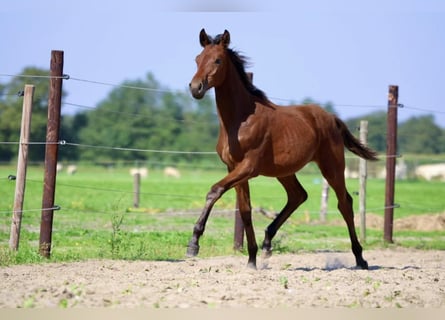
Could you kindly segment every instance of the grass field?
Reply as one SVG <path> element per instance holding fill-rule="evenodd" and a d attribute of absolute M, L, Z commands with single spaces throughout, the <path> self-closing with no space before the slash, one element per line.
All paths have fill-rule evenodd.
<path fill-rule="evenodd" d="M 140 209 L 133 209 L 133 180 L 127 167 L 108 169 L 97 167 L 79 167 L 78 173 L 71 176 L 64 172 L 58 174 L 55 204 L 61 207 L 54 215 L 52 253 L 51 261 L 67 261 L 97 258 L 140 259 L 156 260 L 182 259 L 195 222 L 204 203 L 205 196 L 212 184 L 224 176 L 224 170 L 193 169 L 183 171 L 180 179 L 164 177 L 161 170 L 151 170 L 148 177 L 141 180 Z M 31 166 L 28 171 L 19 253 L 9 253 L 8 245 L 14 196 L 15 182 L 7 179 L 9 174 L 14 174 L 16 169 L 12 166 L 0 166 L 0 195 L 0 265 L 43 261 L 38 252 L 43 184 L 43 168 Z M 349 250 L 350 244 L 345 226 L 315 223 L 319 217 L 321 190 L 321 176 L 303 172 L 299 177 L 310 197 L 281 229 L 275 238 L 274 247 L 275 252 L 294 252 L 312 250 Z M 395 210 L 395 218 L 445 212 L 445 202 L 443 198 L 443 182 L 411 181 L 397 181 L 395 202 L 401 206 Z M 235 194 L 230 190 L 218 201 L 210 218 L 201 245 L 200 256 L 211 256 L 233 254 L 233 211 L 235 203 Z M 280 210 L 286 200 L 284 191 L 275 179 L 260 177 L 251 181 L 251 195 L 253 208 L 261 207 L 273 212 Z M 445 237 L 443 232 L 393 231 L 397 245 L 425 248 L 445 249 Z M 383 216 L 385 184 L 383 180 L 369 179 L 367 189 L 367 212 Z M 383 246 L 383 230 L 368 229 L 365 248 Z M 272 221 L 255 211 L 254 222 L 257 233 L 257 242 L 261 244 L 264 228 Z M 336 209 L 336 199 L 331 191 L 329 201 L 328 221 L 342 218 Z M 347 181 L 348 188 L 351 194 L 358 190 L 358 180 L 352 179 Z M 354 195 L 354 206 L 357 211 L 358 196 Z"/>

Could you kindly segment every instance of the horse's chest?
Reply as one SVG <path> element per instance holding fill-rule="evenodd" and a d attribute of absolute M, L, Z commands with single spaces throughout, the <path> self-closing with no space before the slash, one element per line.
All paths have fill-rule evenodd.
<path fill-rule="evenodd" d="M 223 162 L 230 166 L 232 166 L 241 161 L 244 157 L 244 150 L 241 146 L 238 140 L 234 139 L 228 139 L 224 141 L 223 141 L 219 144 L 218 151 L 219 155 Z"/>
<path fill-rule="evenodd" d="M 266 130 L 265 126 L 262 121 L 258 121 L 258 119 L 253 115 L 241 124 L 236 134 L 236 139 L 241 147 L 244 149 L 251 149 L 256 147 L 263 142 L 265 135 Z"/>
<path fill-rule="evenodd" d="M 254 123 L 248 122 L 244 122 L 235 130 L 227 132 L 227 134 L 220 136 L 218 146 L 219 154 L 223 162 L 229 165 L 235 165 L 240 162 L 245 158 L 247 153 L 254 153 L 260 146 L 264 144 L 265 138 L 264 133 L 259 130 L 259 126 Z"/>

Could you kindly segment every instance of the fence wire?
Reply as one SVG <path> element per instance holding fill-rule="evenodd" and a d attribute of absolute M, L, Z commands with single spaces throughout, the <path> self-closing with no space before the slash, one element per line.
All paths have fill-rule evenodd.
<path fill-rule="evenodd" d="M 189 151 L 167 150 L 129 148 L 114 146 L 97 145 L 69 142 L 62 140 L 57 142 L 28 142 L 29 145 L 37 145 L 58 144 L 62 146 L 69 146 L 83 148 L 89 148 L 136 152 L 157 153 L 180 154 L 207 155 L 216 155 L 215 151 Z M 70 76 L 66 74 L 60 77 L 56 77 L 48 75 L 4 74 L 0 74 L 0 76 L 30 78 L 40 78 L 49 79 L 53 78 L 77 81 L 86 83 L 117 87 L 134 90 L 141 90 L 164 93 L 169 93 L 180 92 L 173 90 L 134 86 L 122 84 L 116 84 L 108 82 L 85 79 Z M 355 108 L 385 108 L 388 106 L 382 105 L 344 104 L 339 103 L 337 104 L 332 104 L 336 107 Z M 416 106 L 399 105 L 407 109 L 422 111 L 440 114 L 445 114 L 445 111 L 438 110 L 430 108 L 424 108 Z M 122 190 L 117 190 L 85 187 L 79 186 L 58 184 L 58 186 L 87 189 L 92 189 L 107 192 L 118 192 L 123 193 Z M 189 198 L 192 196 L 171 194 L 141 193 L 141 195 L 160 196 L 166 196 L 180 198 Z M 129 113 L 117 111 L 107 110 L 107 112 L 137 117 L 147 117 L 145 115 L 137 113 Z M 80 108 L 91 109 L 97 108 L 69 102 L 64 102 L 63 104 Z M 379 155 L 380 158 L 399 157 L 402 155 L 397 154 L 395 155 Z M 9 144 L 21 144 L 21 142 L 2 141 L 0 144 L 8 145 Z M 294 101 L 294 100 L 275 97 L 271 97 L 271 99 L 282 101 Z M 7 94 L 13 96 L 23 96 L 23 91 L 13 94 Z M 380 208 L 369 208 L 368 211 L 375 210 L 384 210 L 385 206 Z M 356 158 L 352 156 L 346 156 L 346 158 Z M 134 193 L 129 191 L 124 193 Z M 175 120 L 176 121 L 186 121 L 184 120 Z M 37 209 L 41 211 L 43 209 Z"/>
<path fill-rule="evenodd" d="M 141 90 L 154 92 L 167 93 L 177 93 L 183 91 L 181 90 L 163 89 L 146 87 L 134 86 L 122 84 L 118 84 L 102 81 L 73 77 L 67 74 L 61 76 L 41 75 L 13 74 L 0 73 L 0 76 L 9 77 L 34 78 L 40 78 L 51 79 L 51 78 L 77 81 L 82 82 L 107 86 L 117 87 L 136 90 Z M 359 108 L 387 108 L 387 105 L 360 104 L 338 103 L 332 103 L 336 107 Z M 440 114 L 445 114 L 445 111 L 438 108 L 426 108 L 418 106 L 410 106 L 402 104 L 399 104 L 399 106 L 408 109 Z M 287 102 L 295 102 L 295 100 L 286 98 L 274 97 L 270 97 L 270 99 Z M 90 107 L 77 104 L 70 104 L 76 106 L 90 108 Z M 21 90 L 16 94 L 11 94 L 21 96 Z"/>

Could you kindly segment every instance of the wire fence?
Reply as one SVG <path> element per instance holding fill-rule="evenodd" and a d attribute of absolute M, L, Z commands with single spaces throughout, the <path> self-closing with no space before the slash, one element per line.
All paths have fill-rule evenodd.
<path fill-rule="evenodd" d="M 157 214 L 184 215 L 199 215 L 205 199 L 205 192 L 198 194 L 192 192 L 188 193 L 171 192 L 170 188 L 165 188 L 165 192 L 162 192 L 163 186 L 158 184 L 157 186 L 158 192 L 149 192 L 143 191 L 137 193 L 142 197 L 150 199 L 155 203 L 159 201 L 167 202 L 174 201 L 176 205 L 181 202 L 186 205 L 182 208 L 174 208 L 175 205 L 169 209 L 162 209 L 154 207 L 150 208 L 141 208 L 148 211 L 155 210 Z M 130 188 L 132 179 L 128 178 L 124 189 L 115 187 L 116 188 L 93 185 L 76 180 L 76 182 L 66 182 L 70 179 L 64 178 L 61 182 L 57 182 L 57 192 L 63 194 L 78 195 L 79 199 L 85 198 L 86 195 L 105 196 L 105 194 L 110 194 L 115 196 L 106 195 L 107 199 L 118 199 L 125 202 L 124 208 L 131 207 L 131 198 L 136 192 Z M 400 204 L 397 203 L 391 206 L 368 206 L 365 210 L 369 213 L 377 213 L 382 212 L 387 208 L 400 208 L 406 212 L 433 213 L 443 212 L 445 208 L 440 202 L 436 203 L 422 203 L 413 199 L 410 201 L 405 201 Z M 66 213 L 70 212 L 81 213 L 111 213 L 109 211 L 95 207 L 92 204 L 87 210 L 75 205 L 69 201 L 73 201 L 71 196 L 67 202 L 65 198 L 60 199 L 54 207 L 48 208 L 40 208 L 32 207 L 21 210 L 21 212 L 28 213 L 36 213 L 47 210 L 60 210 Z M 274 190 L 281 188 L 278 183 L 271 183 L 270 187 L 271 191 L 270 195 L 266 195 L 262 194 L 260 199 L 255 199 L 256 192 L 253 192 L 253 202 L 258 205 L 253 207 L 254 212 L 259 212 L 260 207 L 270 207 L 270 204 L 280 203 L 285 200 L 285 194 L 279 195 L 274 195 Z M 234 195 L 230 195 L 226 200 L 233 203 L 233 209 L 218 208 L 217 205 L 212 212 L 216 214 L 233 214 L 236 210 L 234 203 Z M 367 199 L 368 203 L 383 203 L 383 192 L 380 194 L 367 194 Z M 12 183 L 7 186 L 3 183 L 3 188 L 4 200 L 13 194 L 14 184 Z M 303 212 L 311 216 L 317 216 L 321 213 L 319 209 L 308 209 L 306 208 L 297 210 Z M 8 205 L 2 205 L 0 212 L 1 215 L 9 215 L 15 211 L 11 209 L 5 209 Z M 312 192 L 309 207 L 319 203 L 319 197 Z M 313 180 L 311 190 L 319 189 L 321 195 L 321 183 Z M 43 181 L 35 179 L 27 179 L 28 184 L 42 185 Z M 330 215 L 338 215 L 339 213 L 335 206 L 325 212 Z M 198 206 L 196 208 L 187 208 L 191 202 Z M 351 192 L 354 197 L 358 196 L 358 192 Z M 274 211 L 282 208 L 275 206 Z M 113 182 L 112 173 L 109 182 Z M 164 180 L 163 183 L 170 184 L 169 181 Z M 150 179 L 145 183 L 150 184 Z M 10 181 L 15 180 L 8 177 Z M 158 179 L 156 183 L 160 183 Z"/>
<path fill-rule="evenodd" d="M 61 77 L 56 77 L 48 75 L 37 75 L 15 74 L 10 74 L 0 73 L 0 76 L 6 77 L 29 78 L 35 78 L 39 79 L 43 78 L 47 79 L 56 78 L 61 78 L 65 80 L 70 80 L 106 86 L 110 86 L 116 88 L 121 88 L 139 90 L 163 93 L 175 93 L 179 92 L 178 90 L 164 89 L 147 87 L 137 86 L 133 86 L 122 84 L 118 84 L 102 81 L 78 78 L 66 74 Z M 334 107 L 357 108 L 374 108 L 379 109 L 388 107 L 385 105 L 363 104 L 336 103 L 335 102 Z M 445 111 L 438 108 L 433 108 L 429 107 L 427 108 L 419 106 L 414 106 L 399 104 L 399 107 L 414 110 L 437 114 L 445 114 Z M 96 107 L 73 103 L 64 102 L 65 105 L 69 105 L 81 108 L 95 109 Z M 271 99 L 286 102 L 293 102 L 296 100 L 293 99 L 277 97 L 270 97 Z M 11 95 L 23 96 L 23 92 L 20 91 L 16 94 Z M 112 110 L 107 112 L 113 112 Z"/>
<path fill-rule="evenodd" d="M 101 149 L 123 151 L 141 152 L 152 153 L 182 154 L 201 155 L 217 155 L 217 151 L 191 151 L 169 150 L 149 149 L 131 148 L 110 146 L 98 145 L 93 145 L 80 143 L 68 142 L 64 140 L 61 140 L 57 142 L 44 142 L 32 141 L 28 142 L 12 141 L 0 141 L 0 144 L 7 145 L 51 145 L 70 146 L 84 148 L 88 148 Z M 398 158 L 402 156 L 400 154 L 390 155 L 383 154 L 378 156 L 381 158 Z M 356 159 L 358 156 L 345 156 L 345 159 Z"/>
<path fill-rule="evenodd" d="M 122 88 L 136 90 L 141 90 L 164 93 L 172 93 L 179 92 L 173 90 L 127 85 L 73 77 L 65 73 L 62 77 L 56 77 L 49 75 L 6 74 L 0 72 L 0 76 L 18 78 L 42 79 L 61 78 L 65 80 L 70 80 L 93 84 L 97 84 L 105 86 L 111 86 L 117 88 Z M 128 148 L 117 146 L 93 145 L 71 141 L 69 142 L 58 142 L 62 145 L 65 144 L 69 146 L 84 148 L 91 148 L 121 151 L 144 152 L 151 153 L 182 154 L 205 155 L 213 155 L 216 153 L 212 151 L 192 151 L 164 150 L 133 148 Z M 445 111 L 431 108 L 424 108 L 416 106 L 406 106 L 399 103 L 399 107 L 431 113 L 444 114 Z M 384 108 L 387 106 L 379 105 L 347 104 L 335 104 L 336 107 L 342 107 L 346 108 L 350 107 L 355 108 Z M 139 117 L 146 118 L 149 116 L 139 113 L 131 113 L 119 111 L 107 110 L 101 110 L 101 112 L 111 113 L 133 117 Z M 68 102 L 63 102 L 64 105 L 85 109 L 93 110 L 97 107 Z M 167 118 L 164 120 L 194 123 L 193 120 Z M 17 142 L 11 141 L 1 141 L 0 144 L 8 145 L 9 144 L 17 144 Z M 29 144 L 41 145 L 46 143 L 40 142 L 30 142 Z M 293 101 L 289 99 L 277 98 L 272 98 L 281 101 Z M 11 95 L 23 96 L 23 91 L 20 91 L 16 94 Z M 400 157 L 400 155 L 391 155 L 394 157 Z M 408 139 L 410 134 L 406 133 Z"/>
<path fill-rule="evenodd" d="M 108 150 L 153 153 L 184 154 L 203 155 L 201 156 L 216 155 L 215 151 L 189 151 L 128 148 L 117 146 L 96 145 L 80 143 L 62 140 L 57 142 L 28 142 L 29 145 L 59 144 L 62 147 L 86 148 Z M 178 91 L 121 84 L 116 84 L 107 82 L 78 78 L 67 75 L 60 77 L 55 77 L 71 81 L 76 81 L 91 84 L 95 84 L 133 90 L 140 90 L 163 93 L 174 93 Z M 134 191 L 124 191 L 119 189 L 103 188 L 93 186 L 57 183 L 57 188 L 69 188 L 78 189 L 84 192 L 93 190 L 107 193 L 134 194 Z M 142 196 L 171 198 L 184 199 L 195 199 L 197 197 L 185 194 L 141 192 Z M 378 109 L 385 108 L 388 106 L 378 105 L 348 104 L 335 104 L 335 107 L 350 108 L 373 108 Z M 432 108 L 425 108 L 414 106 L 399 105 L 398 107 L 431 113 L 444 114 L 445 111 L 439 110 Z M 47 75 L 28 75 L 22 74 L 16 75 L 0 73 L 0 76 L 19 78 L 26 78 L 49 79 L 53 77 Z M 144 118 L 148 116 L 140 113 L 129 113 L 120 111 L 106 110 L 102 112 L 105 112 L 128 116 L 129 117 L 140 117 Z M 79 104 L 71 102 L 62 102 L 65 105 L 81 109 L 93 110 L 97 107 Z M 14 141 L 2 141 L 0 144 L 9 145 L 20 144 L 20 142 Z M 57 210 L 61 208 L 59 207 L 44 209 L 28 209 L 23 211 Z M 367 208 L 368 211 L 375 211 L 384 210 L 385 207 Z M 180 120 L 171 118 L 167 120 L 194 123 L 192 120 Z M 7 95 L 20 97 L 24 95 L 21 91 L 15 94 L 9 94 Z M 282 101 L 294 101 L 289 99 L 277 98 L 270 97 L 272 99 Z M 196 214 L 200 211 L 193 210 L 189 210 L 185 212 Z M 33 182 L 42 183 L 42 181 L 34 181 L 27 178 L 27 182 Z M 389 157 L 400 157 L 400 155 L 389 155 Z M 328 213 L 337 213 L 337 210 L 333 211 L 328 211 Z M 381 155 L 380 158 L 385 158 L 387 155 Z M 79 208 L 71 208 L 79 212 Z M 319 214 L 315 211 L 310 214 Z M 226 212 L 226 210 L 218 210 L 221 212 Z M 346 157 L 352 159 L 356 157 Z M 156 163 L 160 165 L 165 163 Z M 234 210 L 229 211 L 234 213 Z M 66 210 L 69 206 L 64 208 Z"/>
<path fill-rule="evenodd" d="M 48 75 L 7 74 L 1 72 L 0 75 L 6 77 L 40 79 L 62 78 L 62 79 L 106 86 L 111 86 L 117 88 L 122 88 L 136 90 L 141 90 L 164 93 L 174 93 L 179 91 L 146 87 L 112 83 L 108 82 L 73 77 L 65 73 L 62 77 L 56 77 Z M 172 154 L 215 155 L 215 151 L 190 151 L 148 149 L 134 148 L 128 148 L 119 146 L 99 145 L 80 143 L 73 141 L 68 142 L 62 141 L 58 144 L 75 147 L 84 148 L 104 149 L 108 150 L 123 151 Z M 445 113 L 445 111 L 429 108 L 425 108 L 414 106 L 406 106 L 399 103 L 399 107 L 432 113 L 443 114 Z M 350 107 L 355 108 L 386 108 L 382 105 L 347 104 L 335 104 L 336 107 L 342 107 L 346 108 Z M 146 118 L 149 116 L 139 113 L 132 113 L 110 110 L 101 110 L 101 112 L 118 114 L 133 117 L 139 117 Z M 63 102 L 64 105 L 84 109 L 94 110 L 97 107 L 68 102 Z M 163 120 L 182 122 L 194 123 L 193 120 L 167 118 Z M 8 145 L 9 144 L 16 144 L 19 142 L 9 141 L 2 141 L 0 144 Z M 293 101 L 289 99 L 276 98 L 272 98 L 281 101 Z M 43 142 L 30 142 L 29 144 L 43 145 Z M 14 95 L 21 96 L 23 95 L 23 90 Z M 400 154 L 390 155 L 390 157 L 400 157 Z M 383 158 L 388 157 L 387 155 L 382 155 L 379 157 Z M 406 133 L 408 139 L 410 134 Z"/>

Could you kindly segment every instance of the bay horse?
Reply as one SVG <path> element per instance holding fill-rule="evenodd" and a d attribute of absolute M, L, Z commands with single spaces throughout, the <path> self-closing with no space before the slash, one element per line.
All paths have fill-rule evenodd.
<path fill-rule="evenodd" d="M 248 180 L 259 175 L 276 177 L 287 193 L 287 204 L 266 229 L 262 248 L 265 258 L 270 257 L 272 253 L 272 240 L 281 226 L 288 218 L 307 198 L 307 193 L 294 174 L 311 161 L 317 164 L 322 174 L 335 192 L 338 202 L 338 208 L 346 223 L 350 237 L 352 250 L 358 267 L 367 270 L 368 266 L 362 255 L 362 248 L 355 232 L 352 199 L 345 186 L 344 169 L 345 169 L 344 146 L 359 157 L 369 160 L 377 160 L 376 152 L 360 143 L 351 133 L 343 121 L 316 105 L 290 106 L 279 106 L 271 102 L 264 93 L 252 84 L 245 70 L 246 58 L 230 48 L 230 35 L 227 30 L 215 37 L 209 36 L 203 28 L 198 37 L 203 50 L 196 58 L 197 70 L 189 85 L 192 96 L 200 100 L 210 88 L 214 88 L 219 122 L 219 135 L 216 147 L 217 153 L 228 169 L 228 173 L 224 178 L 213 185 L 207 195 L 204 208 L 194 227 L 192 236 L 187 248 L 187 256 L 196 256 L 199 251 L 199 239 L 202 235 L 211 210 L 217 200 L 229 189 L 235 188 L 239 210 L 245 228 L 248 250 L 248 267 L 256 268 L 256 257 L 258 249 L 252 222 L 249 184 Z"/>

